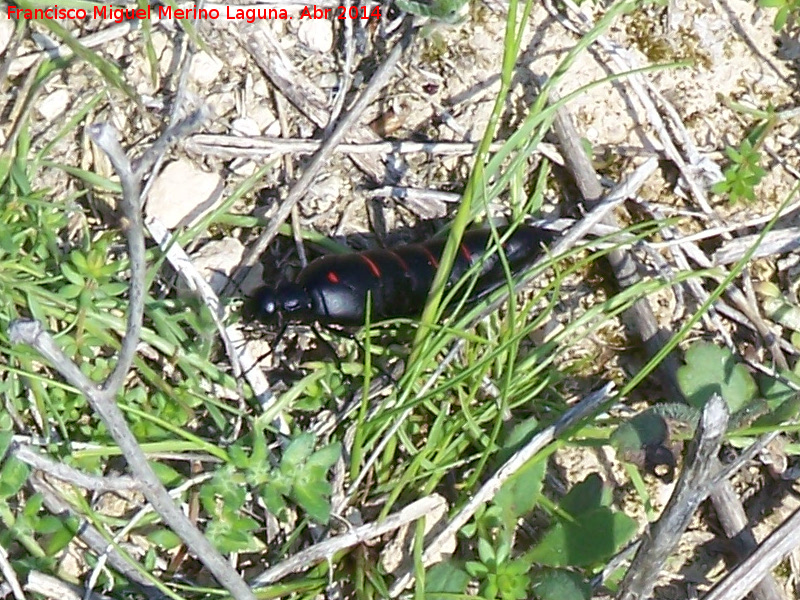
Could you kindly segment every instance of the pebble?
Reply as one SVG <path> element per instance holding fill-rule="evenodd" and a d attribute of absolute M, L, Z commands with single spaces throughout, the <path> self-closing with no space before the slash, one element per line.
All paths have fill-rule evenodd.
<path fill-rule="evenodd" d="M 64 114 L 70 99 L 70 95 L 68 91 L 62 88 L 55 91 L 44 98 L 36 105 L 36 109 L 43 118 L 48 121 L 52 121 Z"/>
<path fill-rule="evenodd" d="M 181 159 L 167 165 L 157 178 L 150 192 L 145 212 L 148 216 L 158 218 L 167 228 L 174 228 L 179 225 L 187 225 L 213 209 L 221 199 L 222 180 L 219 174 L 202 171 L 193 163 L 186 159 Z"/>
<path fill-rule="evenodd" d="M 332 22 L 326 19 L 315 19 L 313 20 L 303 20 L 298 30 L 298 37 L 300 41 L 310 49 L 320 53 L 326 53 L 330 52 L 333 46 L 333 26 Z"/>

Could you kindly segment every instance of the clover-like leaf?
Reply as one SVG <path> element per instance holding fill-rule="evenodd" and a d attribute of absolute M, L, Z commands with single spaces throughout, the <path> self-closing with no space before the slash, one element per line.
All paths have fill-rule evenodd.
<path fill-rule="evenodd" d="M 714 393 L 719 394 L 726 402 L 731 413 L 738 412 L 755 398 L 757 390 L 755 381 L 743 365 L 736 363 L 735 358 L 729 350 L 707 342 L 699 342 L 692 345 L 686 353 L 685 359 L 686 365 L 678 369 L 677 377 L 679 385 L 689 404 L 701 409 Z"/>
<path fill-rule="evenodd" d="M 604 506 L 597 509 L 582 513 L 570 520 L 557 523 L 547 531 L 539 543 L 528 553 L 527 558 L 534 562 L 552 567 L 587 566 L 599 564 L 613 555 L 635 535 L 637 527 L 636 521 L 621 512 L 616 512 Z"/>
<path fill-rule="evenodd" d="M 444 594 L 464 594 L 470 581 L 470 575 L 454 561 L 445 561 L 430 568 L 426 574 L 425 581 L 425 591 L 427 595 L 439 593 Z"/>
<path fill-rule="evenodd" d="M 576 573 L 561 569 L 545 569 L 533 575 L 532 591 L 537 600 L 588 600 L 591 596 L 591 586 Z"/>

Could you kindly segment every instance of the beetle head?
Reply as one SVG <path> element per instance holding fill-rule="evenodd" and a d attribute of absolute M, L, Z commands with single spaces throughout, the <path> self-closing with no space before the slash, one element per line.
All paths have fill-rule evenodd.
<path fill-rule="evenodd" d="M 284 318 L 289 320 L 300 319 L 311 310 L 311 301 L 305 289 L 298 285 L 289 283 L 273 288 L 265 287 L 258 292 L 255 298 L 255 316 L 263 322 L 273 322 L 280 321 Z"/>

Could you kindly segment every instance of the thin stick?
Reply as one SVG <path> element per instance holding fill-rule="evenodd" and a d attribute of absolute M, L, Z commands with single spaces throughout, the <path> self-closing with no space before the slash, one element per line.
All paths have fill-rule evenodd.
<path fill-rule="evenodd" d="M 800 509 L 798 509 L 763 541 L 750 557 L 745 560 L 734 569 L 704 597 L 704 600 L 740 600 L 753 591 L 759 582 L 769 576 L 773 568 L 779 563 L 791 552 L 800 545 L 800 537 L 796 534 L 800 528 Z"/>
<path fill-rule="evenodd" d="M 139 482 L 129 476 L 113 477 L 105 477 L 86 474 L 66 464 L 55 461 L 25 445 L 15 443 L 10 450 L 15 457 L 31 467 L 63 481 L 84 489 L 100 492 L 115 492 L 137 490 L 141 489 Z"/>
<path fill-rule="evenodd" d="M 671 553 L 677 545 L 680 537 L 687 527 L 696 509 L 712 490 L 713 486 L 712 472 L 717 464 L 716 458 L 726 431 L 729 417 L 726 404 L 719 395 L 714 395 L 705 405 L 695 437 L 694 443 L 675 489 L 659 520 L 650 526 L 621 585 L 622 593 L 618 596 L 619 600 L 637 600 L 649 598 L 662 568 Z"/>
<path fill-rule="evenodd" d="M 316 139 L 278 138 L 270 137 L 246 137 L 218 134 L 196 134 L 187 140 L 185 146 L 189 151 L 222 158 L 261 158 L 278 154 L 302 153 L 309 154 L 317 151 L 326 142 Z M 381 141 L 379 142 L 351 143 L 341 143 L 334 149 L 334 153 L 356 154 L 373 154 L 410 153 L 423 152 L 436 155 L 450 156 L 473 155 L 479 144 L 471 142 L 448 142 L 434 141 L 424 142 L 402 141 Z M 496 143 L 491 146 L 492 151 L 502 148 L 502 143 Z"/>
<path fill-rule="evenodd" d="M 5 549 L 0 546 L 0 572 L 8 583 L 16 600 L 26 600 L 25 596 L 18 580 L 15 572 L 8 559 L 8 555 Z"/>
<path fill-rule="evenodd" d="M 125 456 L 132 474 L 141 484 L 144 495 L 163 519 L 223 586 L 238 600 L 255 600 L 254 595 L 236 571 L 175 504 L 152 469 L 116 402 L 117 397 L 134 357 L 141 333 L 146 275 L 144 232 L 141 211 L 141 175 L 148 160 L 141 160 L 142 169 L 135 172 L 110 126 L 97 124 L 90 126 L 90 133 L 95 141 L 106 153 L 120 177 L 123 191 L 122 201 L 131 272 L 127 323 L 116 365 L 106 381 L 99 386 L 89 379 L 71 359 L 66 356 L 50 334 L 44 330 L 39 322 L 21 319 L 13 322 L 9 328 L 9 336 L 13 343 L 25 343 L 34 348 L 54 366 L 66 380 L 82 392 L 93 409 L 100 417 Z M 176 130 L 168 129 L 163 136 L 171 139 Z M 180 124 L 175 128 L 180 132 Z"/>
<path fill-rule="evenodd" d="M 132 563 L 131 559 L 124 557 L 114 547 L 109 545 L 105 537 L 82 515 L 77 514 L 40 475 L 36 474 L 29 478 L 30 484 L 35 491 L 42 495 L 45 507 L 54 515 L 74 515 L 79 519 L 78 536 L 98 557 L 106 555 L 108 563 L 112 565 L 117 572 L 136 585 L 150 598 L 163 598 L 163 593 L 139 570 Z"/>
<path fill-rule="evenodd" d="M 89 593 L 79 587 L 38 571 L 30 571 L 28 575 L 27 581 L 25 585 L 25 590 L 42 596 L 46 598 L 56 598 L 60 600 L 112 600 L 111 597 L 95 592 L 88 591 Z"/>
<path fill-rule="evenodd" d="M 251 583 L 253 587 L 260 587 L 279 580 L 287 575 L 310 567 L 324 560 L 330 560 L 336 553 L 354 546 L 382 536 L 407 524 L 435 511 L 445 501 L 440 495 L 433 495 L 414 502 L 397 512 L 390 515 L 380 523 L 372 523 L 353 529 L 346 533 L 316 544 L 298 553 L 269 569 L 254 579 Z"/>

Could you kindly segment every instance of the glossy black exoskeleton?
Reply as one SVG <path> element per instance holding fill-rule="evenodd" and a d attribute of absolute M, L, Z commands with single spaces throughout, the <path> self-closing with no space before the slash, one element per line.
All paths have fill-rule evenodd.
<path fill-rule="evenodd" d="M 273 288 L 262 288 L 256 295 L 252 309 L 256 318 L 267 323 L 277 321 L 349 325 L 364 325 L 367 296 L 372 299 L 371 320 L 375 322 L 393 318 L 418 316 L 424 308 L 446 240 L 441 240 L 349 254 L 325 256 L 313 261 L 301 271 L 294 283 L 286 283 Z M 482 261 L 476 289 L 480 293 L 495 288 L 505 280 L 504 271 L 497 252 L 485 255 L 492 239 L 491 229 L 467 231 L 462 238 L 460 249 L 449 276 L 448 285 L 453 286 L 472 265 Z M 512 272 L 518 271 L 530 264 L 542 251 L 542 244 L 551 242 L 555 236 L 553 232 L 529 226 L 520 226 L 503 242 L 503 250 Z M 499 228 L 501 236 L 506 228 Z"/>

